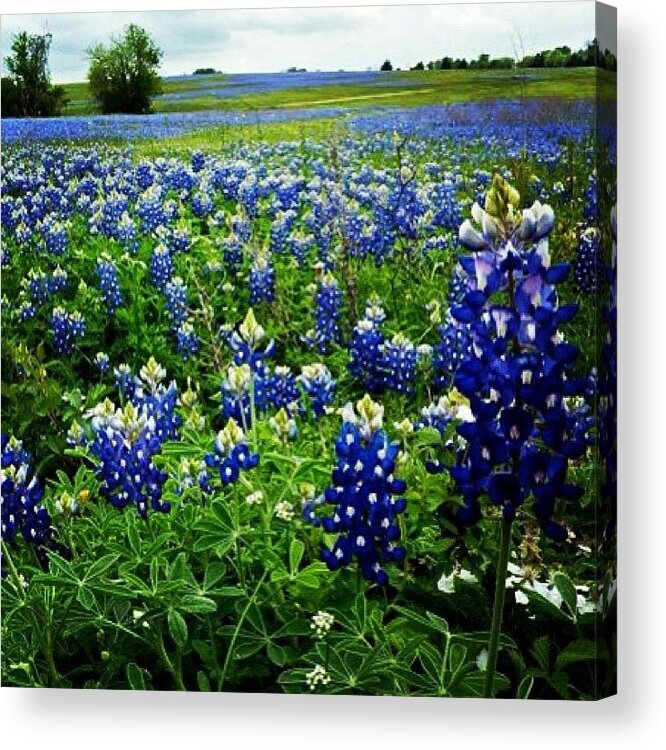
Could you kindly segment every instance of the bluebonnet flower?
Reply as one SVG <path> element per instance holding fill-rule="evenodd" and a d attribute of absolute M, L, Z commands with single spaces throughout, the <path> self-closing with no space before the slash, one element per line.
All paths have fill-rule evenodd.
<path fill-rule="evenodd" d="M 137 377 L 133 374 L 129 365 L 123 363 L 114 369 L 114 383 L 119 392 L 123 397 L 132 400 L 137 389 L 140 388 L 140 383 Z"/>
<path fill-rule="evenodd" d="M 460 241 L 474 253 L 471 257 L 460 260 L 470 280 L 470 290 L 451 314 L 469 329 L 473 344 L 471 354 L 461 363 L 453 380 L 458 390 L 468 398 L 473 419 L 459 424 L 456 430 L 466 444 L 457 454 L 456 465 L 448 469 L 464 500 L 455 517 L 463 526 L 475 523 L 481 516 L 480 498 L 485 495 L 501 510 L 505 521 L 513 520 L 519 507 L 532 497 L 532 508 L 546 537 L 559 541 L 567 537 L 566 527 L 554 520 L 558 498 L 570 502 L 580 497 L 582 490 L 566 481 L 568 461 L 582 456 L 588 446 L 575 425 L 577 417 L 567 409 L 567 398 L 583 393 L 586 384 L 571 375 L 570 369 L 579 351 L 563 339 L 557 328 L 575 315 L 576 305 L 559 306 L 555 286 L 567 277 L 568 265 L 552 265 L 547 240 L 555 222 L 552 209 L 537 203 L 516 216 L 520 195 L 497 175 L 485 199 L 486 211 L 475 205 L 472 211 L 481 233 L 467 220 L 460 228 Z M 494 301 L 503 292 L 505 305 Z M 440 471 L 443 467 L 431 465 L 430 470 Z"/>
<path fill-rule="evenodd" d="M 295 420 L 291 415 L 288 410 L 283 407 L 278 410 L 276 414 L 269 419 L 269 425 L 273 430 L 278 439 L 284 442 L 295 438 L 298 434 L 298 428 Z"/>
<path fill-rule="evenodd" d="M 433 384 L 438 388 L 449 388 L 460 364 L 471 354 L 471 337 L 468 329 L 456 321 L 449 315 L 446 323 L 439 328 L 440 340 L 434 347 L 433 366 L 435 375 Z"/>
<path fill-rule="evenodd" d="M 328 368 L 324 365 L 320 363 L 302 366 L 301 374 L 297 379 L 304 389 L 306 393 L 312 400 L 312 407 L 314 415 L 318 418 L 324 414 L 327 406 L 330 405 L 333 399 L 335 390 L 335 383 Z"/>
<path fill-rule="evenodd" d="M 462 221 L 462 217 L 456 194 L 456 186 L 450 179 L 435 185 L 432 194 L 432 204 L 435 208 L 436 212 L 433 219 L 433 224 L 451 230 L 457 230 Z"/>
<path fill-rule="evenodd" d="M 106 306 L 107 313 L 111 315 L 123 304 L 123 296 L 120 289 L 116 266 L 108 259 L 102 258 L 97 260 L 96 273 L 98 277 L 102 299 Z"/>
<path fill-rule="evenodd" d="M 277 366 L 273 373 L 269 375 L 265 381 L 265 395 L 268 402 L 276 409 L 284 408 L 290 416 L 296 413 L 299 409 L 299 400 L 300 394 L 297 385 L 297 381 L 290 368 L 282 366 Z"/>
<path fill-rule="evenodd" d="M 46 301 L 50 296 L 51 292 L 49 286 L 49 278 L 47 274 L 41 270 L 37 271 L 30 269 L 28 273 L 27 279 L 24 283 L 31 300 L 39 305 Z"/>
<path fill-rule="evenodd" d="M 84 337 L 86 328 L 83 316 L 77 311 L 70 313 L 63 308 L 59 306 L 53 309 L 51 320 L 51 327 L 52 331 L 54 348 L 58 354 L 70 354 L 73 352 L 76 340 Z"/>
<path fill-rule="evenodd" d="M 210 196 L 202 190 L 194 194 L 192 198 L 192 211 L 195 216 L 200 219 L 203 219 L 212 214 L 214 206 Z"/>
<path fill-rule="evenodd" d="M 188 251 L 190 247 L 190 237 L 188 227 L 174 227 L 171 233 L 171 243 L 175 252 L 184 253 Z"/>
<path fill-rule="evenodd" d="M 192 152 L 191 159 L 191 167 L 194 172 L 199 172 L 203 170 L 205 166 L 205 157 L 202 152 L 197 150 Z"/>
<path fill-rule="evenodd" d="M 150 277 L 153 284 L 159 291 L 164 291 L 167 285 L 175 273 L 170 251 L 164 244 L 160 243 L 152 251 L 150 266 Z"/>
<path fill-rule="evenodd" d="M 406 395 L 413 393 L 416 376 L 416 369 L 418 357 L 418 352 L 413 343 L 406 338 L 404 334 L 398 333 L 388 342 L 383 347 L 385 371 L 385 384 L 388 389 L 393 390 L 401 394 Z"/>
<path fill-rule="evenodd" d="M 315 325 L 314 329 L 306 338 L 311 345 L 316 347 L 319 353 L 324 354 L 330 351 L 332 345 L 340 342 L 342 336 L 339 322 L 343 297 L 337 281 L 330 272 L 322 276 L 317 286 L 316 296 Z"/>
<path fill-rule="evenodd" d="M 449 285 L 447 298 L 449 306 L 453 306 L 461 303 L 463 298 L 469 289 L 467 276 L 460 265 L 457 264 L 449 280 Z"/>
<path fill-rule="evenodd" d="M 67 271 L 58 266 L 53 271 L 48 281 L 48 289 L 50 294 L 55 294 L 67 290 L 68 286 L 68 276 Z"/>
<path fill-rule="evenodd" d="M 3 542 L 11 544 L 19 534 L 28 542 L 42 548 L 50 546 L 53 535 L 50 514 L 41 504 L 42 492 L 38 479 L 32 473 L 30 465 L 30 456 L 24 448 L 22 442 L 13 437 L 9 437 L 3 433 L 1 438 L 2 446 L 1 473 L 1 518 Z"/>
<path fill-rule="evenodd" d="M 588 176 L 588 183 L 585 190 L 585 203 L 583 213 L 584 219 L 590 224 L 594 226 L 598 226 L 599 216 L 598 183 L 596 169 Z"/>
<path fill-rule="evenodd" d="M 101 373 L 107 373 L 110 368 L 110 360 L 108 354 L 102 352 L 98 352 L 95 356 L 94 362 L 97 367 Z"/>
<path fill-rule="evenodd" d="M 189 322 L 185 321 L 176 329 L 177 343 L 177 349 L 183 360 L 187 361 L 190 357 L 198 352 L 200 348 L 200 340 L 194 329 L 193 325 Z"/>
<path fill-rule="evenodd" d="M 59 256 L 64 254 L 68 245 L 67 227 L 58 221 L 54 221 L 47 219 L 41 224 L 41 230 L 45 240 L 47 249 L 53 255 Z"/>
<path fill-rule="evenodd" d="M 589 228 L 581 234 L 574 266 L 574 277 L 578 291 L 582 294 L 594 294 L 599 291 L 604 272 L 601 243 L 601 236 L 599 230 L 595 228 Z"/>
<path fill-rule="evenodd" d="M 268 255 L 264 253 L 259 253 L 252 264 L 249 277 L 250 297 L 251 304 L 256 304 L 260 302 L 273 302 L 275 295 L 275 271 L 272 261 Z"/>
<path fill-rule="evenodd" d="M 266 398 L 264 390 L 264 377 L 253 372 L 249 364 L 229 366 L 221 385 L 221 394 L 222 416 L 226 418 L 232 418 L 247 427 L 251 423 L 252 413 L 252 401 L 257 412 L 266 409 Z"/>
<path fill-rule="evenodd" d="M 605 267 L 608 290 L 608 297 L 603 309 L 604 325 L 606 334 L 601 353 L 601 367 L 598 380 L 599 428 L 599 448 L 604 467 L 604 476 L 601 488 L 601 495 L 607 506 L 608 521 L 605 533 L 609 536 L 615 534 L 617 510 L 617 215 L 615 206 L 611 209 L 610 224 L 612 242 L 611 255 Z"/>
<path fill-rule="evenodd" d="M 222 431 L 218 433 L 214 445 L 214 453 L 205 455 L 205 462 L 208 467 L 217 469 L 221 481 L 223 485 L 231 484 L 237 481 L 241 470 L 248 470 L 256 467 L 259 461 L 259 455 L 250 451 L 245 434 L 236 421 L 231 417 Z"/>
<path fill-rule="evenodd" d="M 239 271 L 242 261 L 242 245 L 237 235 L 233 234 L 224 238 L 220 242 L 224 263 L 230 274 L 234 275 Z"/>
<path fill-rule="evenodd" d="M 446 395 L 439 398 L 437 402 L 432 402 L 421 410 L 420 416 L 413 426 L 414 430 L 420 430 L 429 427 L 436 428 L 443 438 L 450 424 L 455 420 L 469 421 L 474 418 L 469 410 L 469 402 L 454 389 Z"/>
<path fill-rule="evenodd" d="M 36 310 L 34 305 L 31 301 L 23 300 L 17 309 L 18 318 L 21 323 L 25 322 L 34 318 L 36 314 Z"/>
<path fill-rule="evenodd" d="M 177 330 L 185 321 L 187 317 L 187 289 L 181 277 L 175 276 L 165 286 L 164 291 L 166 302 L 166 306 L 171 322 L 173 330 Z"/>
<path fill-rule="evenodd" d="M 405 550 L 396 544 L 400 540 L 399 514 L 405 510 L 406 502 L 402 496 L 406 489 L 406 482 L 394 476 L 399 447 L 398 443 L 391 442 L 382 428 L 383 408 L 367 395 L 357 404 L 358 418 L 349 403 L 343 411 L 343 423 L 335 445 L 337 463 L 332 473 L 332 484 L 325 492 L 325 501 L 334 506 L 333 514 L 320 519 L 315 511 L 318 501 L 307 502 L 303 511 L 304 518 L 317 526 L 321 525 L 327 533 L 338 534 L 332 547 L 324 550 L 320 556 L 330 570 L 335 570 L 357 559 L 364 578 L 380 585 L 388 584 L 388 575 L 382 566 L 387 562 L 404 560 Z"/>
<path fill-rule="evenodd" d="M 101 483 L 101 494 L 115 507 L 120 509 L 133 504 L 141 517 L 146 518 L 149 509 L 158 512 L 168 512 L 171 504 L 162 500 L 162 491 L 168 475 L 158 469 L 153 460 L 161 451 L 163 441 L 177 438 L 181 420 L 175 411 L 178 395 L 175 383 L 164 386 L 161 382 L 167 373 L 153 358 L 140 371 L 141 379 L 134 379 L 132 394 L 127 394 L 129 399 L 122 409 L 117 408 L 108 398 L 86 413 L 95 437 L 89 445 L 89 450 L 97 460 L 97 476 Z"/>
<path fill-rule="evenodd" d="M 266 371 L 266 360 L 271 358 L 275 349 L 275 342 L 271 339 L 263 348 L 259 347 L 265 336 L 265 330 L 257 321 L 252 308 L 249 308 L 244 321 L 238 326 L 238 330 L 223 330 L 223 335 L 234 356 L 234 363 L 238 365 L 247 364 L 254 373 L 260 376 L 264 376 Z"/>
<path fill-rule="evenodd" d="M 384 391 L 386 383 L 386 362 L 384 352 L 385 338 L 379 327 L 385 316 L 380 303 L 376 300 L 369 300 L 364 317 L 354 327 L 349 345 L 350 358 L 349 370 L 363 388 L 371 393 L 380 393 Z"/>

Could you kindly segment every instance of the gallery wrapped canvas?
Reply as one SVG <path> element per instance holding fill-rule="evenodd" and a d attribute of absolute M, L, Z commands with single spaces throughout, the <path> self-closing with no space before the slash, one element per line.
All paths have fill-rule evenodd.
<path fill-rule="evenodd" d="M 2 684 L 29 687 L 594 700 L 616 692 L 616 290 L 616 19 L 613 7 L 583 2 L 2 16 Z"/>

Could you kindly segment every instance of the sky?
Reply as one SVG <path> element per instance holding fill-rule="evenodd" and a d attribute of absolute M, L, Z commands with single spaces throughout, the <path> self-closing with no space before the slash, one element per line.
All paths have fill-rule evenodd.
<path fill-rule="evenodd" d="M 13 34 L 22 29 L 34 34 L 48 30 L 53 36 L 50 58 L 52 81 L 59 83 L 85 80 L 87 68 L 86 50 L 93 44 L 107 41 L 131 22 L 144 27 L 164 51 L 161 72 L 164 76 L 188 73 L 199 67 L 213 67 L 227 73 L 277 72 L 293 66 L 316 70 L 376 70 L 387 57 L 395 66 L 403 68 L 445 56 L 475 58 L 482 52 L 495 56 L 513 56 L 516 48 L 527 54 L 565 44 L 575 49 L 581 47 L 594 36 L 594 2 L 527 3 L 499 3 L 472 5 L 428 5 L 266 9 L 262 10 L 220 10 L 2 15 L 0 36 L 3 60 L 9 49 Z"/>

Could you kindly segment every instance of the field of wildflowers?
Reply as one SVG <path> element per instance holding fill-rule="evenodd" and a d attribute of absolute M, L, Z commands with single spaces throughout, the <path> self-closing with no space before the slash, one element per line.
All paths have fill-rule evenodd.
<path fill-rule="evenodd" d="M 241 138 L 216 142 L 216 127 L 238 128 L 248 115 L 227 112 L 3 122 L 2 209 L 2 682 L 22 686 L 370 694 L 376 695 L 598 699 L 615 691 L 615 131 L 588 101 L 551 98 L 381 109 L 294 109 L 256 113 Z"/>

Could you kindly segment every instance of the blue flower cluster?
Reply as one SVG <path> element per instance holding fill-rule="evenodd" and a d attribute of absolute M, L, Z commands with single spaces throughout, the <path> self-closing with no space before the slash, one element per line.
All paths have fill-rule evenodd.
<path fill-rule="evenodd" d="M 256 467 L 259 461 L 259 455 L 250 451 L 244 432 L 233 418 L 230 417 L 224 429 L 219 432 L 214 443 L 214 452 L 205 456 L 205 462 L 208 467 L 217 469 L 222 484 L 226 485 L 236 482 L 239 477 L 241 470 L 248 470 Z"/>
<path fill-rule="evenodd" d="M 582 294 L 594 294 L 600 290 L 604 270 L 601 245 L 601 236 L 599 230 L 595 228 L 589 228 L 581 234 L 574 266 L 574 274 L 577 290 Z"/>
<path fill-rule="evenodd" d="M 397 544 L 401 535 L 397 517 L 406 509 L 406 502 L 402 496 L 406 489 L 406 482 L 394 476 L 399 445 L 390 441 L 382 428 L 383 408 L 367 395 L 357 405 L 358 417 L 350 405 L 345 408 L 341 430 L 335 444 L 337 464 L 332 473 L 332 485 L 325 491 L 324 500 L 335 507 L 332 516 L 318 517 L 315 511 L 320 502 L 316 500 L 307 502 L 303 511 L 304 518 L 316 526 L 321 525 L 327 533 L 336 534 L 337 538 L 332 547 L 323 550 L 321 557 L 330 570 L 337 570 L 357 558 L 363 578 L 382 586 L 388 584 L 388 575 L 382 565 L 404 559 L 405 549 Z"/>
<path fill-rule="evenodd" d="M 385 373 L 386 373 L 384 351 L 385 338 L 379 326 L 386 316 L 379 301 L 374 299 L 368 301 L 364 316 L 354 327 L 349 345 L 350 360 L 349 367 L 350 373 L 356 378 L 363 389 L 374 394 L 383 393 L 386 384 Z"/>
<path fill-rule="evenodd" d="M 53 537 L 52 523 L 48 510 L 41 505 L 42 491 L 37 477 L 33 475 L 30 466 L 30 457 L 23 447 L 22 442 L 12 437 L 2 434 L 1 483 L 1 517 L 2 539 L 5 543 L 13 543 L 19 533 L 28 542 L 42 549 L 50 547 Z"/>
<path fill-rule="evenodd" d="M 96 272 L 99 282 L 100 292 L 108 314 L 111 315 L 123 304 L 123 296 L 120 289 L 117 270 L 115 265 L 108 259 L 102 258 L 97 261 Z"/>
<path fill-rule="evenodd" d="M 402 334 L 396 334 L 391 340 L 384 345 L 384 353 L 386 373 L 385 378 L 386 387 L 403 395 L 411 395 L 414 391 L 418 353 L 416 347 Z"/>
<path fill-rule="evenodd" d="M 473 524 L 481 518 L 480 498 L 485 495 L 501 510 L 505 520 L 513 520 L 519 507 L 532 497 L 532 509 L 546 537 L 560 542 L 568 536 L 566 527 L 554 520 L 558 501 L 573 502 L 581 496 L 583 490 L 566 481 L 569 460 L 580 458 L 587 450 L 587 441 L 571 399 L 584 393 L 586 382 L 573 376 L 571 370 L 579 349 L 563 339 L 558 327 L 572 319 L 578 310 L 575 305 L 559 306 L 555 286 L 566 278 L 570 268 L 565 264 L 552 265 L 547 240 L 555 222 L 551 207 L 537 203 L 517 215 L 520 195 L 497 174 L 486 196 L 484 211 L 476 203 L 471 212 L 481 232 L 468 220 L 460 227 L 460 240 L 473 254 L 461 260 L 469 279 L 470 290 L 452 311 L 454 319 L 468 328 L 473 344 L 472 351 L 459 367 L 454 379 L 455 386 L 469 401 L 471 415 L 456 428 L 466 445 L 458 452 L 456 465 L 448 469 L 464 500 L 456 515 L 461 525 Z M 429 465 L 432 471 L 444 470 L 438 465 Z"/>
<path fill-rule="evenodd" d="M 153 285 L 160 291 L 164 291 L 174 274 L 174 268 L 169 248 L 165 245 L 161 243 L 156 246 L 152 252 L 150 266 L 150 278 Z"/>
<path fill-rule="evenodd" d="M 255 259 L 251 267 L 249 280 L 250 296 L 250 300 L 251 304 L 256 304 L 262 302 L 272 302 L 275 297 L 275 271 L 273 263 L 269 255 L 265 254 L 259 254 Z"/>
<path fill-rule="evenodd" d="M 314 330 L 307 337 L 308 343 L 316 348 L 319 353 L 324 354 L 330 351 L 332 344 L 340 342 L 342 336 L 339 322 L 343 297 L 337 281 L 332 274 L 326 273 L 319 280 L 315 297 L 316 305 Z"/>
<path fill-rule="evenodd" d="M 163 442 L 177 438 L 181 419 L 175 412 L 178 394 L 175 381 L 166 386 L 160 382 L 167 376 L 165 370 L 152 358 L 141 370 L 139 379 L 124 368 L 126 404 L 123 408 L 117 408 L 108 398 L 86 413 L 94 436 L 89 444 L 89 450 L 97 461 L 97 476 L 101 483 L 101 494 L 118 510 L 133 504 L 140 517 L 145 518 L 149 509 L 158 512 L 169 512 L 171 503 L 162 500 L 162 491 L 168 475 L 155 465 L 154 459 L 161 451 Z"/>
<path fill-rule="evenodd" d="M 77 339 L 81 339 L 84 337 L 86 328 L 84 318 L 78 311 L 70 312 L 59 306 L 52 311 L 51 323 L 51 327 L 53 338 L 53 343 L 55 350 L 59 355 L 72 353 Z"/>
<path fill-rule="evenodd" d="M 324 414 L 327 406 L 330 405 L 333 399 L 335 390 L 335 383 L 330 372 L 326 366 L 320 363 L 303 366 L 298 380 L 305 392 L 312 399 L 312 408 L 314 415 L 318 418 Z"/>
<path fill-rule="evenodd" d="M 434 384 L 436 388 L 445 389 L 449 388 L 460 364 L 471 354 L 471 339 L 468 329 L 450 316 L 445 324 L 439 327 L 440 341 L 435 345 L 433 354 Z"/>

